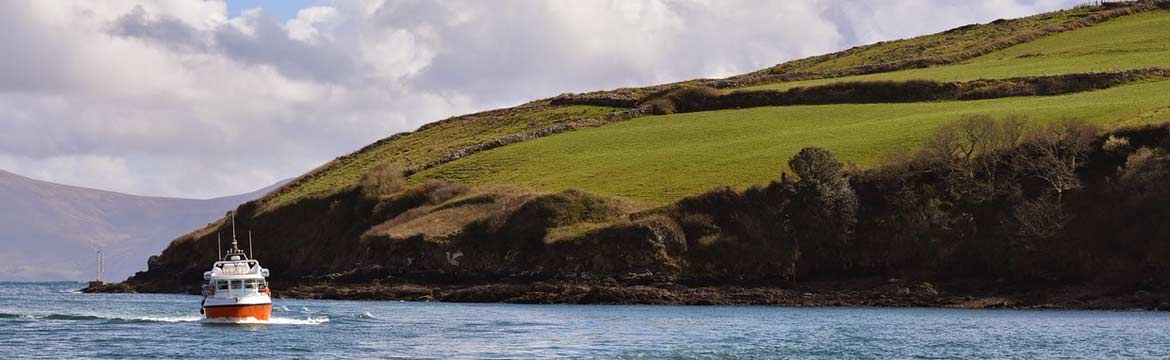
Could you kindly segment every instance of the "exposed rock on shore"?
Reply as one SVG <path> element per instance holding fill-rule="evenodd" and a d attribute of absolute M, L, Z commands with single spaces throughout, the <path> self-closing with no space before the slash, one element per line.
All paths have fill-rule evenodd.
<path fill-rule="evenodd" d="M 1170 311 L 1170 293 L 1126 292 L 1086 285 L 1034 290 L 995 289 L 995 284 L 980 284 L 977 289 L 962 291 L 944 290 L 929 282 L 911 282 L 892 279 L 839 282 L 822 282 L 794 285 L 749 285 L 691 286 L 673 283 L 661 283 L 642 285 L 594 284 L 559 282 L 458 284 L 435 284 L 429 285 L 401 282 L 374 282 L 355 284 L 336 284 L 322 283 L 290 286 L 273 292 L 277 298 L 394 301 L 490 302 L 533 304 L 684 305 L 761 305 L 807 307 L 936 307 L 976 309 L 1065 309 Z M 94 288 L 87 288 L 84 292 L 135 292 L 134 287 L 124 284 L 115 284 Z M 971 287 L 971 284 L 956 284 L 951 287 Z"/>

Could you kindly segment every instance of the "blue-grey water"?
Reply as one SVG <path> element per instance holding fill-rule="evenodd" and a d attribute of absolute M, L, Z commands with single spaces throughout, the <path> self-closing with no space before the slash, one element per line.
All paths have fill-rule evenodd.
<path fill-rule="evenodd" d="M 81 283 L 0 283 L 0 353 L 6 358 L 400 358 L 803 358 L 843 359 L 888 358 L 1170 358 L 1170 313 L 1140 312 L 836 308 L 529 305 L 290 300 L 276 299 L 274 319 L 270 324 L 225 325 L 201 322 L 198 314 L 199 296 L 154 294 L 80 294 Z"/>

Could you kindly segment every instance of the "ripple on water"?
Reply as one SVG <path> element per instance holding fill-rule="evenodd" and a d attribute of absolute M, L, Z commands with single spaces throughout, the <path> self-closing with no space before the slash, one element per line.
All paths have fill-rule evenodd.
<path fill-rule="evenodd" d="M 272 319 L 226 325 L 206 322 L 198 314 L 199 296 L 127 294 L 90 295 L 67 292 L 85 284 L 68 284 L 0 285 L 0 354 L 34 348 L 55 358 L 172 358 L 192 356 L 186 351 L 212 342 L 228 348 L 262 349 L 265 358 L 395 357 L 414 358 L 771 358 L 779 356 L 800 358 L 1035 357 L 1111 358 L 1115 357 L 1170 358 L 1170 314 L 1156 313 L 1069 311 L 1064 312 L 932 309 L 836 309 L 814 308 L 507 305 L 296 300 L 278 299 Z"/>

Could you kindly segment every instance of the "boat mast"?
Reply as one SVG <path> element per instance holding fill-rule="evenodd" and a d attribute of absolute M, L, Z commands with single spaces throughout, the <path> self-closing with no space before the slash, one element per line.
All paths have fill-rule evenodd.
<path fill-rule="evenodd" d="M 247 256 L 238 246 L 238 240 L 236 235 L 235 220 L 235 211 L 231 211 L 232 239 L 231 248 L 228 252 L 228 255 L 242 255 Z"/>
<path fill-rule="evenodd" d="M 235 213 L 233 210 L 231 214 L 232 232 L 232 252 L 239 252 L 237 240 L 236 236 L 235 219 Z"/>
<path fill-rule="evenodd" d="M 217 233 L 217 257 L 218 259 L 222 259 L 223 254 L 221 246 L 221 234 L 218 230 Z"/>
<path fill-rule="evenodd" d="M 248 231 L 249 243 L 249 252 L 248 257 L 250 258 L 254 258 L 254 254 L 252 236 L 251 230 Z"/>

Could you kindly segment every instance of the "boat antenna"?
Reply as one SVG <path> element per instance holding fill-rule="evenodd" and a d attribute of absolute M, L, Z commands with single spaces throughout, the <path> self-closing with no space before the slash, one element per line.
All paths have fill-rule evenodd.
<path fill-rule="evenodd" d="M 249 252 L 248 257 L 250 258 L 254 258 L 253 243 L 252 238 L 252 234 L 251 230 L 248 231 L 249 243 Z"/>
<path fill-rule="evenodd" d="M 221 242 L 221 234 L 218 230 L 217 233 L 217 258 L 222 259 L 221 257 L 223 253 L 222 251 Z"/>
<path fill-rule="evenodd" d="M 232 247 L 233 252 L 238 252 L 238 245 L 236 236 L 235 221 L 235 211 L 231 212 L 232 234 L 232 243 L 233 249 Z"/>

